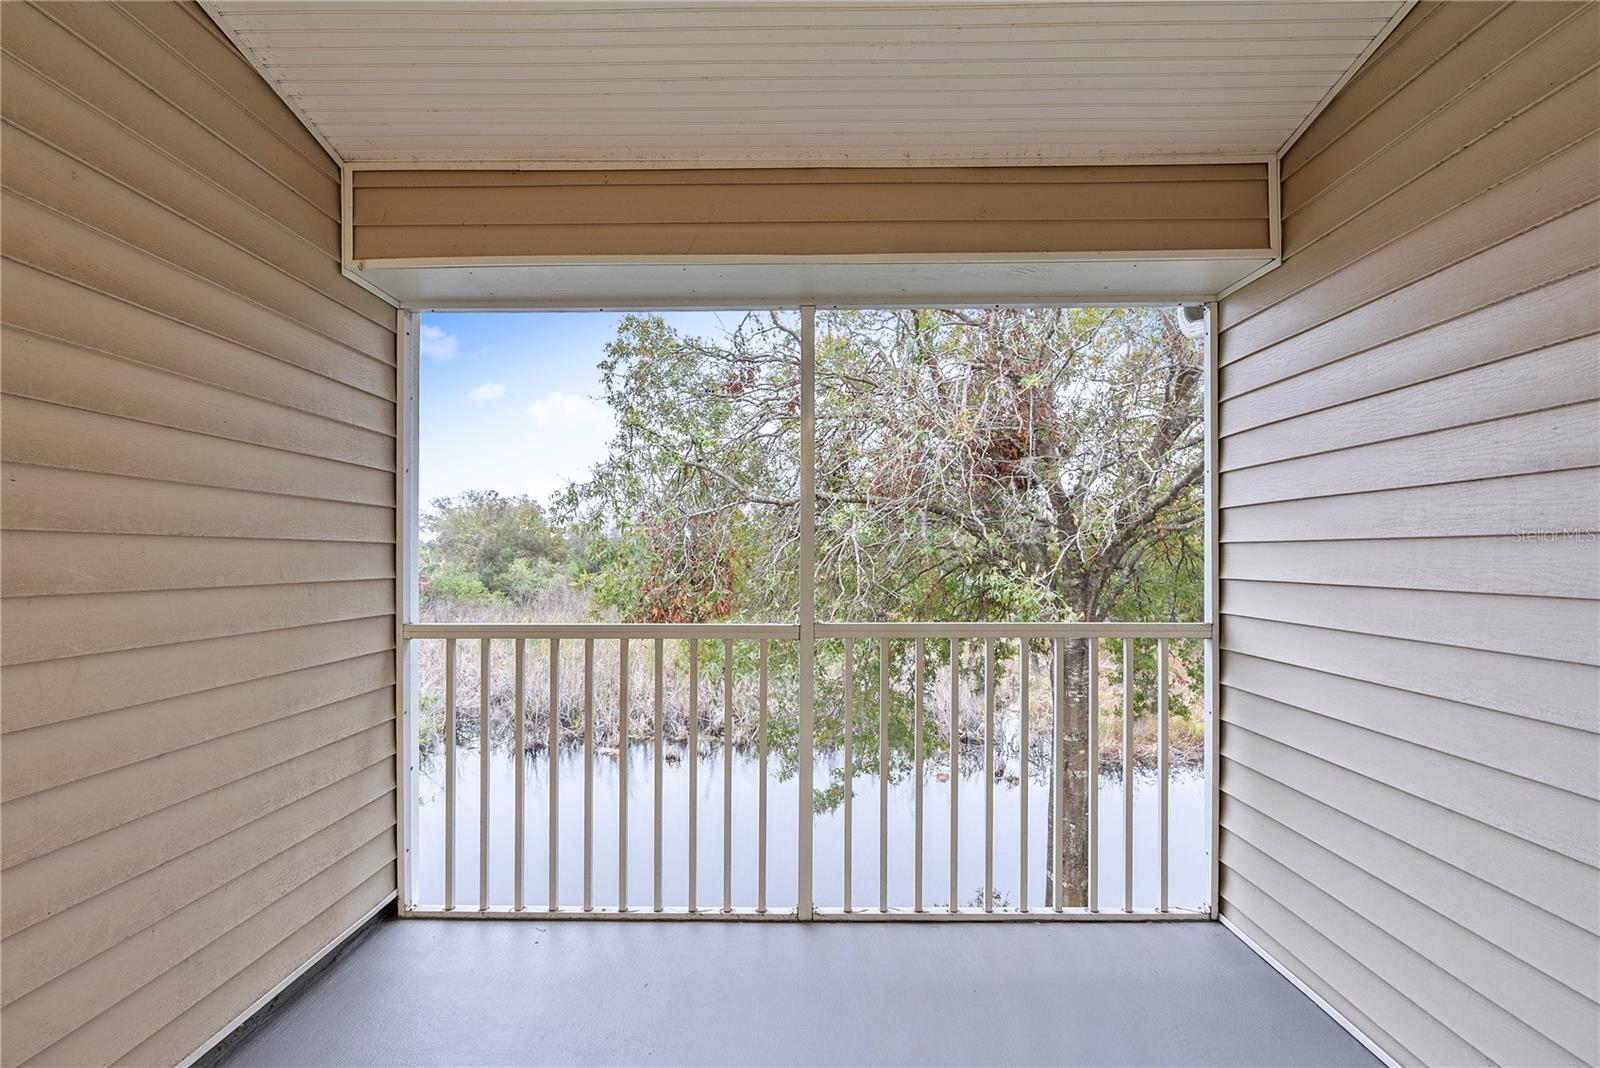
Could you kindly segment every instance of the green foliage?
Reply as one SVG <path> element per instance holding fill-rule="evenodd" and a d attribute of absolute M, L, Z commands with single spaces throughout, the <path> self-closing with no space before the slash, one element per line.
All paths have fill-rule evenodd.
<path fill-rule="evenodd" d="M 549 524 L 543 506 L 526 496 L 505 497 L 492 490 L 474 491 L 451 498 L 437 498 L 422 519 L 421 574 L 424 598 L 470 604 L 489 604 L 510 601 L 528 603 L 560 574 L 569 555 L 565 537 Z"/>
<path fill-rule="evenodd" d="M 1199 619 L 1202 611 L 1202 370 L 1200 349 L 1182 334 L 1172 308 L 991 309 L 819 310 L 816 337 L 816 613 L 823 620 L 1008 620 Z M 683 335 L 659 315 L 627 315 L 600 363 L 603 399 L 617 417 L 607 459 L 545 509 L 528 498 L 476 492 L 437 502 L 424 523 L 423 574 L 428 595 L 467 602 L 526 605 L 558 579 L 588 594 L 588 611 L 629 621 L 793 620 L 799 612 L 800 336 L 793 311 L 745 315 L 708 338 Z M 865 773 L 878 764 L 876 649 L 857 666 L 854 758 Z M 900 645 L 891 664 L 891 775 L 910 766 L 909 652 Z M 839 648 L 818 648 L 818 740 L 823 748 L 842 743 Z M 1182 693 L 1200 693 L 1199 643 L 1174 643 L 1172 710 L 1191 716 Z M 1136 712 L 1153 709 L 1154 642 L 1135 645 Z M 793 724 L 773 718 L 770 739 L 781 768 L 793 773 Z M 1068 669 L 1069 701 L 1083 702 L 1085 672 Z M 929 752 L 948 744 L 929 732 Z M 706 660 L 707 679 L 722 668 Z"/>

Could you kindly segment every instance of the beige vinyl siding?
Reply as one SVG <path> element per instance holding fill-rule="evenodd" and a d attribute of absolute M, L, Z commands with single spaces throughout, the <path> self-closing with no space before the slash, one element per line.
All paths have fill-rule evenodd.
<path fill-rule="evenodd" d="M 488 257 L 537 259 L 938 255 L 985 256 L 1119 252 L 1245 251 L 1270 247 L 1266 164 L 1142 165 L 1138 166 L 580 171 L 356 171 L 352 177 L 354 257 L 363 260 Z"/>
<path fill-rule="evenodd" d="M 0 659 L 5 697 L 0 748 L 0 954 L 0 1060 L 6 1065 L 178 1062 L 394 891 L 395 310 L 339 272 L 339 169 L 198 7 L 182 3 L 6 5 L 0 74 L 3 236 L 0 395 L 5 494 L 0 502 Z"/>
<path fill-rule="evenodd" d="M 1225 299 L 1220 308 L 1222 914 L 1402 1064 L 1571 1064 L 1600 1062 L 1600 393 L 1600 11 L 1594 4 L 1474 4 L 1421 3 L 1283 158 L 1284 265 Z"/>

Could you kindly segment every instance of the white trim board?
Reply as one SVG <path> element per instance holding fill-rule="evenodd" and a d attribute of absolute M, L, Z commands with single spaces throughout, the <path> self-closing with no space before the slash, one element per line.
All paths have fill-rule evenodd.
<path fill-rule="evenodd" d="M 405 307 L 528 310 L 599 310 L 814 305 L 848 307 L 928 305 L 1197 303 L 1275 261 L 1269 250 L 1261 250 L 1245 258 L 1177 259 L 1017 259 L 970 261 L 789 261 L 753 263 L 570 263 L 482 265 L 366 265 L 358 272 Z"/>
<path fill-rule="evenodd" d="M 1402 1068 L 1393 1058 L 1297 976 L 1280 963 L 1235 925 L 1225 916 L 1218 916 L 1219 922 L 1276 971 L 1290 982 L 1388 1068 Z"/>
<path fill-rule="evenodd" d="M 197 0 L 197 4 L 207 17 L 232 44 L 262 79 L 293 114 L 302 127 L 313 137 L 334 162 L 343 169 L 346 162 L 315 124 L 306 115 L 291 94 L 279 83 L 262 71 L 255 53 L 240 37 L 228 19 L 223 17 L 214 0 Z"/>
<path fill-rule="evenodd" d="M 390 891 L 380 902 L 285 977 L 210 1038 L 199 1046 L 178 1064 L 178 1068 L 190 1068 L 238 1028 L 243 1025 L 330 954 L 341 948 L 347 940 L 375 917 L 393 904 L 397 897 L 397 891 Z"/>
<path fill-rule="evenodd" d="M 1420 0 L 1403 0 L 1402 4 L 1379 33 L 1368 44 L 1349 67 L 1328 90 L 1324 96 L 1279 147 L 1276 154 L 1280 160 L 1316 120 L 1411 12 Z"/>

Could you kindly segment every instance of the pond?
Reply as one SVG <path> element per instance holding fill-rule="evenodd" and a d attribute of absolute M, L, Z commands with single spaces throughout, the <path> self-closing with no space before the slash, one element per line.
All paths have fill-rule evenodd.
<path fill-rule="evenodd" d="M 1169 780 L 1169 900 L 1172 908 L 1203 906 L 1208 886 L 1205 778 L 1198 768 L 1174 767 Z M 654 756 L 649 743 L 635 743 L 628 750 L 628 905 L 649 908 L 652 895 Z M 698 906 L 711 909 L 722 905 L 723 749 L 712 744 L 701 751 L 698 773 Z M 753 751 L 733 750 L 733 905 L 753 906 L 757 900 L 759 763 Z M 687 902 L 689 769 L 685 749 L 668 749 L 663 765 L 663 899 L 668 907 Z M 559 796 L 558 873 L 562 906 L 582 903 L 583 811 L 583 754 L 580 746 L 560 749 L 556 768 Z M 796 896 L 797 781 L 779 781 L 774 760 L 768 783 L 768 908 L 793 909 Z M 436 908 L 443 900 L 444 803 L 442 762 L 435 756 L 421 771 L 414 883 L 419 904 Z M 596 906 L 616 906 L 620 756 L 600 754 L 594 768 L 593 899 Z M 513 903 L 515 756 L 497 747 L 491 749 L 490 904 L 507 907 Z M 964 758 L 959 795 L 959 884 L 961 905 L 981 905 L 984 873 L 984 787 L 980 752 Z M 479 893 L 479 756 L 464 746 L 457 752 L 456 900 L 475 908 Z M 525 905 L 542 906 L 547 902 L 548 764 L 542 752 L 526 755 Z M 949 903 L 949 786 L 929 767 L 924 776 L 924 908 L 946 908 Z M 1159 894 L 1159 807 L 1155 771 L 1134 772 L 1134 906 L 1155 908 Z M 879 795 L 875 776 L 857 775 L 853 805 L 853 907 L 875 908 L 878 901 Z M 915 811 L 913 782 L 909 776 L 891 784 L 889 802 L 889 891 L 891 907 L 909 907 L 913 901 Z M 1117 767 L 1100 777 L 1099 896 L 1104 908 L 1120 907 L 1123 892 L 1122 777 Z M 1001 780 L 994 787 L 996 907 L 1019 904 L 1020 783 Z M 814 900 L 821 908 L 843 904 L 844 819 L 841 807 L 816 813 L 814 823 Z M 1037 910 L 1045 904 L 1047 786 L 1036 776 L 1029 788 L 1029 907 Z M 818 755 L 816 782 L 825 787 L 834 763 Z"/>

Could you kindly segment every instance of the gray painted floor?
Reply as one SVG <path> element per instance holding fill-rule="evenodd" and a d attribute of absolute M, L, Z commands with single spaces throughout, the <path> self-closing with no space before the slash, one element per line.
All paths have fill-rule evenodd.
<path fill-rule="evenodd" d="M 396 920 L 384 924 L 233 1051 L 228 1065 L 510 1065 L 533 1064 L 811 1065 L 1048 1064 L 1101 1065 L 1375 1065 L 1374 1057 L 1222 926 L 1208 923 L 950 924 L 453 921 Z"/>

